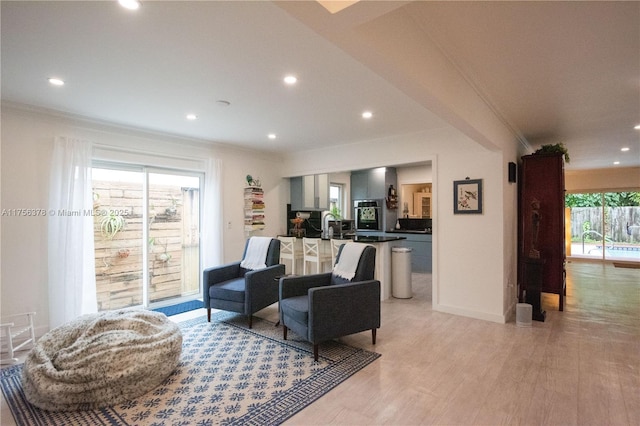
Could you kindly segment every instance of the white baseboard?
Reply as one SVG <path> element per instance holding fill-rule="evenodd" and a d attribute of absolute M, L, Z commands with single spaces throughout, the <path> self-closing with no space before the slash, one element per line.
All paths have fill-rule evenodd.
<path fill-rule="evenodd" d="M 436 311 L 467 317 L 503 324 L 507 322 L 508 317 L 504 314 L 500 315 L 483 312 L 464 309 L 445 305 L 433 304 L 432 309 Z"/>

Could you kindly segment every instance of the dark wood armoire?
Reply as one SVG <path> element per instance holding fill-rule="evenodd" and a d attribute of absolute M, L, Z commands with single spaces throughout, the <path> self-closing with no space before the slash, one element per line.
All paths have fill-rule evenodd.
<path fill-rule="evenodd" d="M 559 310 L 563 312 L 565 291 L 565 227 L 564 204 L 565 194 L 563 153 L 551 154 L 535 154 L 523 156 L 519 179 L 518 226 L 518 269 L 519 299 L 524 302 L 524 292 L 532 294 L 541 292 L 559 294 Z M 536 265 L 535 277 L 529 271 L 533 270 L 532 265 Z"/>

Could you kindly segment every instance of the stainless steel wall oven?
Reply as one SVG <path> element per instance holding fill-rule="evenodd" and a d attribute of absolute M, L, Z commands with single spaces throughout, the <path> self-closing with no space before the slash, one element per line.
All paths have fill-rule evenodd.
<path fill-rule="evenodd" d="M 356 223 L 356 230 L 382 230 L 382 200 L 354 200 L 354 215 Z"/>

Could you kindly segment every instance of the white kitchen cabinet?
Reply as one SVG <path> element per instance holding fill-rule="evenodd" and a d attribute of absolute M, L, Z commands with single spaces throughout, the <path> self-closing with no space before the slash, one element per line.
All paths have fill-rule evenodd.
<path fill-rule="evenodd" d="M 329 210 L 330 203 L 329 200 L 329 179 L 328 174 L 320 174 L 316 175 L 310 175 L 299 177 L 290 178 L 291 210 Z"/>
<path fill-rule="evenodd" d="M 414 206 L 413 216 L 420 218 L 432 218 L 432 194 L 424 192 L 419 192 L 414 194 Z"/>

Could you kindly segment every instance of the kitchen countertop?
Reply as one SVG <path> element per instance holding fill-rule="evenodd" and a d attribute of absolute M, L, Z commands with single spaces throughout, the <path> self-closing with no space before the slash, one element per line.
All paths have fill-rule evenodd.
<path fill-rule="evenodd" d="M 391 236 L 381 236 L 359 235 L 351 235 L 349 236 L 344 236 L 341 238 L 338 236 L 334 237 L 334 239 L 349 241 L 360 242 L 372 243 L 379 242 L 377 243 L 396 241 L 407 239 L 405 237 Z M 323 240 L 329 241 L 329 238 L 321 238 Z M 320 237 L 309 237 L 312 238 L 318 238 Z"/>
<path fill-rule="evenodd" d="M 379 236 L 371 235 L 362 234 L 358 235 L 343 235 L 342 237 L 334 236 L 334 239 L 343 240 L 347 241 L 351 240 L 355 242 L 362 242 L 373 243 L 377 242 L 381 243 L 384 242 L 397 241 L 406 239 L 405 237 L 393 236 Z"/>
<path fill-rule="evenodd" d="M 379 242 L 379 243 L 386 242 L 402 240 L 406 239 L 405 237 L 389 236 L 391 237 L 383 236 L 374 236 L 358 235 L 352 238 L 354 242 L 372 243 Z"/>
<path fill-rule="evenodd" d="M 432 234 L 432 231 L 422 230 L 408 230 L 398 229 L 400 230 L 384 231 L 387 233 L 398 233 L 417 234 L 428 234 L 428 235 Z"/>

